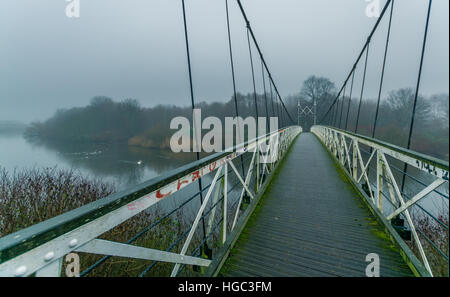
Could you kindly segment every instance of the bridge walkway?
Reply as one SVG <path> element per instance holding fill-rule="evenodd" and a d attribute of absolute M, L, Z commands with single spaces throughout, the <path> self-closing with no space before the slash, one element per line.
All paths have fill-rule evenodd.
<path fill-rule="evenodd" d="M 380 276 L 414 276 L 401 257 L 397 249 L 388 238 L 383 229 L 358 195 L 327 151 L 313 133 L 301 133 L 274 178 L 229 255 L 218 276 L 364 276 L 367 265 L 366 254 L 375 253 L 380 256 Z"/>

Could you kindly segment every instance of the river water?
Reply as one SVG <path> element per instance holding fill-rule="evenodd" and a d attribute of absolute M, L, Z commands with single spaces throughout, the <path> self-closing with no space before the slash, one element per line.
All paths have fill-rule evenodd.
<path fill-rule="evenodd" d="M 157 176 L 163 173 L 193 161 L 195 157 L 191 154 L 175 154 L 168 150 L 146 149 L 135 147 L 131 147 L 125 144 L 116 144 L 68 143 L 42 143 L 28 141 L 19 134 L 5 135 L 0 134 L 0 166 L 5 168 L 9 172 L 26 168 L 55 167 L 79 170 L 83 175 L 102 179 L 113 183 L 119 191 Z"/>
<path fill-rule="evenodd" d="M 149 149 L 128 146 L 127 144 L 78 143 L 44 142 L 29 141 L 20 134 L 0 134 L 0 167 L 5 168 L 9 173 L 25 169 L 49 167 L 63 169 L 72 169 L 80 172 L 83 176 L 93 178 L 112 183 L 117 191 L 122 191 L 196 160 L 196 155 L 192 153 L 174 153 L 169 150 Z M 193 183 L 170 197 L 158 203 L 158 208 L 165 213 L 175 208 L 197 193 L 199 189 L 197 183 Z M 184 213 L 193 218 L 200 206 L 200 200 L 196 198 L 183 207 Z M 238 188 L 229 193 L 229 203 L 235 202 L 239 194 Z M 203 187 L 208 186 L 212 179 L 211 175 L 202 178 Z M 229 190 L 231 187 L 231 176 L 229 182 Z"/>
<path fill-rule="evenodd" d="M 195 160 L 195 155 L 191 153 L 174 153 L 168 150 L 150 149 L 129 146 L 125 144 L 108 144 L 45 142 L 38 142 L 26 140 L 21 134 L 0 134 L 0 167 L 4 167 L 9 172 L 26 168 L 54 167 L 79 170 L 84 176 L 94 177 L 114 184 L 116 190 L 120 191 L 138 184 Z M 443 202 L 448 212 L 448 199 L 444 199 L 435 193 L 433 193 L 418 203 L 435 215 L 441 214 Z M 406 188 L 412 190 L 413 195 L 424 188 L 407 178 Z M 409 171 L 409 173 L 430 184 L 429 176 L 416 170 Z M 181 195 L 186 198 L 199 190 L 193 186 L 185 190 Z M 440 191 L 448 195 L 448 184 L 439 188 Z M 204 185 L 209 184 L 211 177 L 205 177 Z M 386 203 L 386 212 L 392 212 L 392 208 Z M 194 209 L 200 206 L 195 203 Z M 182 198 L 177 204 L 182 202 Z"/>

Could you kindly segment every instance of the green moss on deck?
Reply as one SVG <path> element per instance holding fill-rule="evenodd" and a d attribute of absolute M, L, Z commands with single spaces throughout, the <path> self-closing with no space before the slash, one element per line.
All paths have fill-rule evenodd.
<path fill-rule="evenodd" d="M 363 194 L 357 189 L 349 178 L 347 173 L 338 160 L 332 157 L 334 167 L 340 180 L 344 181 L 345 185 L 341 187 L 347 191 L 347 197 L 350 198 L 349 205 L 352 209 L 356 208 L 362 210 L 358 216 L 356 213 L 353 219 L 350 218 L 350 222 L 354 220 L 353 229 L 359 232 L 359 227 L 361 227 L 366 237 L 373 241 L 377 251 L 382 255 L 388 255 L 394 259 L 388 265 L 391 272 L 396 271 L 400 275 L 406 276 L 410 274 L 405 269 L 406 265 L 396 264 L 401 262 L 401 256 L 397 259 L 393 257 L 394 253 L 401 254 L 401 249 L 391 242 L 390 234 L 386 232 L 382 223 L 378 221 L 376 216 L 370 208 Z M 257 261 L 253 263 L 248 258 L 243 258 L 241 252 L 248 253 L 246 244 L 255 244 L 255 240 L 252 236 L 251 232 L 252 228 L 258 227 L 259 217 L 266 215 L 266 212 L 261 213 L 262 208 L 270 204 L 273 200 L 269 200 L 267 196 L 272 195 L 278 190 L 276 180 L 289 163 L 286 160 L 294 145 L 292 145 L 287 153 L 276 169 L 264 192 L 249 219 L 241 234 L 237 240 L 222 268 L 219 275 L 227 275 L 236 273 L 241 274 L 247 271 L 246 265 L 240 262 L 250 263 L 255 266 L 250 267 L 248 271 L 260 266 L 265 267 L 266 271 L 261 271 L 262 276 L 273 270 L 278 273 L 282 273 L 276 270 L 277 264 L 270 260 L 272 264 L 268 264 L 264 261 Z M 314 271 L 316 266 L 307 266 L 308 264 L 290 262 L 283 273 L 295 271 L 294 266 L 298 264 L 300 268 L 299 273 L 307 274 L 311 271 L 314 276 L 318 270 Z M 355 268 L 354 263 L 346 267 L 338 265 L 336 267 L 340 274 L 347 269 L 350 270 Z M 309 261 L 316 261 L 303 253 L 300 248 L 298 256 L 303 257 Z M 322 271 L 329 274 L 339 273 L 332 269 L 327 271 L 324 267 Z M 304 241 L 307 241 L 312 236 L 306 232 Z M 332 156 L 332 154 L 325 147 L 321 146 L 327 153 Z M 285 249 L 286 256 L 290 254 L 289 250 Z M 314 253 L 314 250 L 310 250 L 306 253 Z M 258 270 L 254 270 L 254 275 L 258 274 Z M 322 251 L 323 256 L 330 256 Z M 348 238 L 342 242 L 352 241 Z M 277 228 L 273 228 L 273 232 L 277 232 Z M 266 252 L 260 252 L 261 256 Z M 348 258 L 348 255 L 341 259 Z M 344 232 L 346 235 L 351 233 Z M 291 247 L 295 249 L 296 245 Z M 356 207 L 352 206 L 353 202 Z M 397 273 L 390 273 L 395 275 Z"/>
<path fill-rule="evenodd" d="M 365 198 L 353 185 L 349 179 L 347 174 L 342 167 L 337 158 L 333 155 L 322 141 L 318 138 L 317 138 L 322 144 L 325 148 L 327 152 L 333 160 L 333 164 L 339 176 L 345 183 L 352 193 L 355 193 L 355 196 L 358 197 L 357 206 L 367 211 L 367 215 L 366 220 L 369 221 L 369 225 L 374 226 L 370 230 L 376 237 L 382 239 L 380 247 L 386 250 L 391 250 L 395 252 L 400 253 L 400 249 L 397 245 L 392 242 L 390 234 L 386 232 L 386 230 L 380 223 L 374 215 L 370 210 Z"/>
<path fill-rule="evenodd" d="M 239 250 L 241 245 L 248 241 L 248 229 L 254 226 L 257 217 L 264 206 L 272 190 L 275 181 L 278 177 L 285 163 L 287 156 L 291 152 L 293 145 L 298 138 L 298 135 L 293 141 L 290 147 L 284 156 L 279 165 L 275 170 L 272 177 L 259 201 L 249 219 L 246 224 L 246 225 L 231 251 L 230 252 L 227 260 L 224 264 L 219 273 L 219 275 L 232 271 L 228 264 L 232 264 L 233 260 L 233 255 Z"/>

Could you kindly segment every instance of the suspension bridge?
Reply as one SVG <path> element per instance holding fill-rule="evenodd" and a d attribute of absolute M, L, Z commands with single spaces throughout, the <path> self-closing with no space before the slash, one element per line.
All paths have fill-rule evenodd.
<path fill-rule="evenodd" d="M 444 265 L 448 271 L 448 251 L 422 230 L 413 213 L 413 209 L 426 215 L 435 227 L 448 232 L 448 225 L 436 214 L 419 202 L 431 194 L 448 206 L 448 162 L 413 151 L 410 147 L 425 51 L 432 0 L 429 1 L 416 90 L 411 118 L 407 147 L 400 147 L 375 138 L 394 5 L 394 1 L 387 1 L 362 50 L 334 100 L 320 117 L 315 106 L 299 108 L 299 112 L 314 116 L 314 126 L 306 132 L 290 114 L 281 97 L 241 2 L 237 3 L 246 24 L 254 92 L 255 114 L 258 119 L 258 105 L 252 44 L 261 63 L 264 86 L 265 114 L 280 118 L 281 128 L 236 145 L 230 149 L 201 158 L 197 153 L 197 160 L 127 190 L 120 192 L 0 238 L 0 276 L 63 276 L 68 271 L 77 276 L 93 276 L 116 258 L 133 260 L 139 270 L 135 276 L 151 276 L 156 266 L 165 267 L 169 276 L 366 276 L 371 259 L 377 258 L 380 276 L 432 276 Z M 387 17 L 389 21 L 378 101 L 372 135 L 357 134 L 371 39 L 381 20 Z M 108 237 L 108 232 L 143 213 L 150 213 L 154 208 L 172 198 L 177 201 L 150 225 L 133 230 L 135 235 L 122 243 Z M 355 130 L 348 130 L 349 110 L 344 108 L 345 102 L 350 106 L 355 70 L 365 53 L 364 73 Z M 181 228 L 174 240 L 161 247 L 140 240 L 158 231 L 172 224 Z M 191 104 L 194 110 L 195 103 L 185 2 L 182 1 Z M 239 116 L 231 34 L 228 13 L 229 3 L 225 0 L 228 34 L 230 65 L 236 115 Z M 195 213 L 182 224 L 173 217 L 186 207 L 195 205 Z M 406 191 L 405 184 L 414 184 L 414 193 Z M 74 257 L 80 261 L 80 267 L 71 266 Z M 350 96 L 345 96 L 346 88 L 350 86 Z M 266 91 L 266 77 L 270 91 Z"/>

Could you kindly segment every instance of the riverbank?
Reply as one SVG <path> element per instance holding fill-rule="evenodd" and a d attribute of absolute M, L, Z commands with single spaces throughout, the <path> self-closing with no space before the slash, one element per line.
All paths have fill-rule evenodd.
<path fill-rule="evenodd" d="M 88 178 L 76 171 L 56 168 L 39 168 L 9 172 L 4 168 L 0 168 L 0 237 L 2 237 L 100 199 L 115 192 L 114 185 L 101 180 Z M 158 207 L 154 207 L 137 215 L 103 234 L 98 238 L 119 242 L 126 242 L 144 229 L 160 219 L 161 221 L 151 232 L 147 232 L 138 238 L 134 243 L 139 246 L 143 246 L 165 250 L 190 226 L 182 209 L 169 217 L 162 219 L 163 215 Z M 98 277 L 127 276 L 134 277 L 142 273 L 151 263 L 151 261 L 113 257 L 90 272 L 88 276 Z M 169 263 L 161 263 L 146 273 L 146 276 L 165 276 L 169 275 L 173 265 Z M 83 271 L 91 266 L 104 256 L 80 253 L 80 270 Z M 185 273 L 192 276 L 196 273 L 189 268 Z M 62 270 L 64 274 L 66 264 L 64 262 Z M 173 249 L 179 249 L 181 242 Z M 195 243 L 199 242 L 199 238 L 194 238 Z"/>

